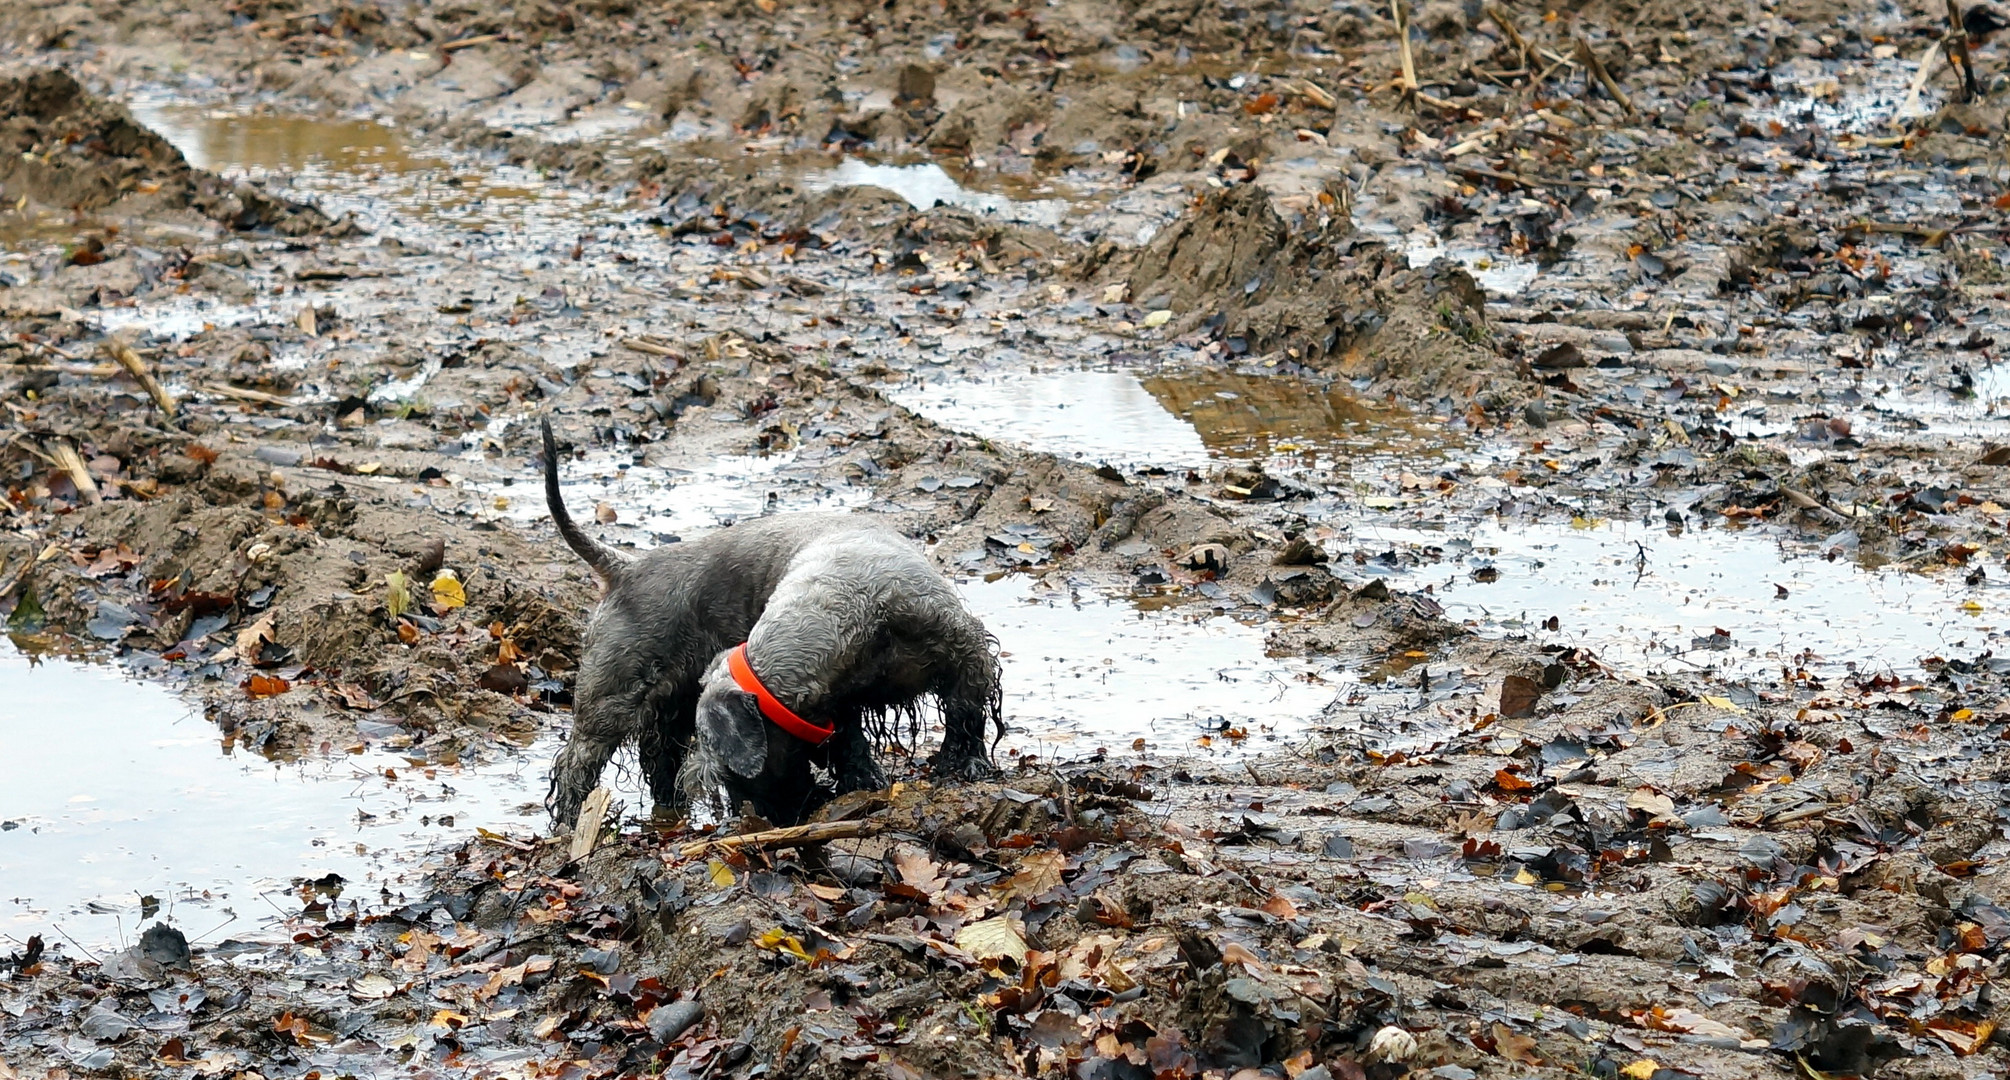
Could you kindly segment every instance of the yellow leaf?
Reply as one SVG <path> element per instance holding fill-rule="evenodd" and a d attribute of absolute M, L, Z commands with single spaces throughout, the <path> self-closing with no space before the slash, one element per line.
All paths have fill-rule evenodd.
<path fill-rule="evenodd" d="M 443 608 L 461 608 L 466 606 L 466 597 L 463 587 L 451 571 L 442 571 L 430 585 L 436 605 Z"/>
<path fill-rule="evenodd" d="M 1971 720 L 1975 715 L 1973 710 L 1969 708 L 1961 708 L 1950 714 L 1950 719 L 1958 722 Z"/>
<path fill-rule="evenodd" d="M 1626 1066 L 1620 1070 L 1623 1075 L 1633 1080 L 1647 1080 L 1661 1068 L 1653 1059 L 1641 1059 Z"/>
<path fill-rule="evenodd" d="M 1515 883 L 1523 885 L 1533 885 L 1539 882 L 1540 878 L 1525 867 L 1521 867 L 1517 872 L 1513 880 Z"/>
<path fill-rule="evenodd" d="M 1960 605 L 1959 610 L 1969 613 L 1978 613 L 1984 610 L 1983 606 L 1973 600 L 1969 600 Z"/>
<path fill-rule="evenodd" d="M 1721 710 L 1740 713 L 1745 711 L 1729 698 L 1719 696 L 1703 695 L 1699 698 L 1704 703 Z"/>
<path fill-rule="evenodd" d="M 401 571 L 394 571 L 385 578 L 388 587 L 386 603 L 387 610 L 392 619 L 398 618 L 411 609 L 412 604 L 408 582 L 405 574 Z"/>
<path fill-rule="evenodd" d="M 760 947 L 780 952 L 784 952 L 797 957 L 807 963 L 814 963 L 814 958 L 807 953 L 799 939 L 779 927 L 775 927 L 765 932 L 756 941 Z"/>
<path fill-rule="evenodd" d="M 1171 310 L 1163 309 L 1148 314 L 1142 321 L 1142 325 L 1148 328 L 1155 328 L 1167 324 L 1173 318 Z"/>
<path fill-rule="evenodd" d="M 732 869 L 720 860 L 712 859 L 708 867 L 710 877 L 714 885 L 720 887 L 728 887 L 734 884 L 737 879 Z"/>
<path fill-rule="evenodd" d="M 981 961 L 1010 959 L 1017 968 L 1024 965 L 1029 947 L 1011 915 L 1002 915 L 967 925 L 958 931 L 954 938 L 956 946 Z"/>

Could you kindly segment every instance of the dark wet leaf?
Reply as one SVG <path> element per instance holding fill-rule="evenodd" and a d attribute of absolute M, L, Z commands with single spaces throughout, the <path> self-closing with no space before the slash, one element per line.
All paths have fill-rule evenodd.
<path fill-rule="evenodd" d="M 1574 344 L 1565 342 L 1553 345 L 1538 354 L 1531 362 L 1534 367 L 1544 370 L 1561 370 L 1581 368 L 1587 366 L 1588 362 L 1580 349 Z"/>
<path fill-rule="evenodd" d="M 1537 681 L 1518 675 L 1503 676 L 1500 691 L 1499 715 L 1509 718 L 1522 718 L 1534 715 L 1535 707 L 1543 693 L 1543 687 Z"/>

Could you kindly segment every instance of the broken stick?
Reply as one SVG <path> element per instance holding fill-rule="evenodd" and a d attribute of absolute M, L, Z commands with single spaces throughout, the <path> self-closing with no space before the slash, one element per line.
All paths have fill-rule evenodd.
<path fill-rule="evenodd" d="M 1512 16 L 1496 3 L 1487 3 L 1484 8 L 1485 14 L 1501 29 L 1515 49 L 1521 60 L 1523 68 L 1532 73 L 1537 69 L 1535 50 L 1519 33 L 1513 22 Z"/>
<path fill-rule="evenodd" d="M 156 380 L 143 359 L 128 343 L 115 339 L 106 341 L 105 349 L 140 385 L 152 398 L 164 417 L 171 420 L 175 415 L 176 403 L 164 387 Z"/>
<path fill-rule="evenodd" d="M 848 821 L 824 822 L 767 830 L 687 844 L 681 848 L 681 856 L 689 858 L 706 854 L 738 850 L 783 848 L 838 839 L 858 838 L 877 832 L 877 827 L 873 822 L 862 820 Z"/>
<path fill-rule="evenodd" d="M 1968 45 L 1968 38 L 1958 0 L 1946 0 L 1946 4 L 1949 32 L 1946 40 L 1950 61 L 1958 65 L 1962 77 L 1961 102 L 1973 102 L 1979 95 L 1978 83 L 1973 68 Z"/>
<path fill-rule="evenodd" d="M 1402 100 L 1406 103 L 1414 103 L 1420 86 L 1416 76 L 1415 64 L 1410 41 L 1408 15 L 1403 5 L 1403 0 L 1390 0 L 1390 6 L 1396 26 L 1400 49 L 1400 60 L 1402 72 L 1400 84 Z"/>
<path fill-rule="evenodd" d="M 569 861 L 576 861 L 590 855 L 597 844 L 612 794 L 608 788 L 601 786 L 593 789 L 585 799 L 577 816 L 568 854 Z"/>
<path fill-rule="evenodd" d="M 1630 100 L 1607 70 L 1587 41 L 1581 37 L 1574 38 L 1577 59 L 1586 66 L 1614 101 L 1630 116 L 1635 112 Z"/>
<path fill-rule="evenodd" d="M 86 504 L 98 504 L 101 500 L 100 490 L 77 449 L 69 440 L 59 438 L 51 441 L 48 452 L 50 457 L 63 472 L 67 474 Z"/>

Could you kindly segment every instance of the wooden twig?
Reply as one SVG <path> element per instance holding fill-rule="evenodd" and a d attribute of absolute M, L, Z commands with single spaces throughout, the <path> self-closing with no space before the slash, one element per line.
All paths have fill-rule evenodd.
<path fill-rule="evenodd" d="M 1979 90 L 1969 50 L 1969 44 L 1958 0 L 1945 0 L 1949 29 L 1946 39 L 1950 61 L 1958 65 L 1962 77 L 1961 102 L 1973 102 L 1979 95 Z"/>
<path fill-rule="evenodd" d="M 815 823 L 775 829 L 686 844 L 680 850 L 682 857 L 691 858 L 708 854 L 739 850 L 784 848 L 839 839 L 847 839 L 868 836 L 878 831 L 877 823 L 866 820 Z"/>
<path fill-rule="evenodd" d="M 63 374 L 102 378 L 110 377 L 124 369 L 119 365 L 111 363 L 96 364 L 29 360 L 12 362 L 5 366 L 12 368 L 53 371 Z"/>
<path fill-rule="evenodd" d="M 440 45 L 441 52 L 448 53 L 468 48 L 503 41 L 503 34 L 484 34 L 456 40 Z"/>
<path fill-rule="evenodd" d="M 1595 52 L 1586 40 L 1581 37 L 1574 38 L 1577 59 L 1586 66 L 1612 99 L 1618 104 L 1628 116 L 1634 115 L 1635 111 L 1628 97 L 1609 73 Z"/>
<path fill-rule="evenodd" d="M 173 420 L 176 410 L 176 404 L 173 398 L 151 373 L 143 358 L 128 344 L 117 339 L 111 339 L 106 342 L 105 349 L 141 386 L 150 395 L 165 418 Z"/>
<path fill-rule="evenodd" d="M 681 362 L 684 358 L 682 354 L 673 348 L 644 338 L 629 338 L 622 341 L 623 347 L 638 352 L 677 360 Z"/>
<path fill-rule="evenodd" d="M 95 479 L 90 475 L 86 464 L 73 444 L 66 439 L 57 438 L 50 442 L 49 454 L 59 468 L 68 475 L 88 506 L 101 502 L 101 494 Z"/>
<path fill-rule="evenodd" d="M 1932 45 L 1921 59 L 1907 95 L 1891 121 L 1893 126 L 1901 131 L 1906 130 L 1905 118 L 1914 113 L 1924 88 L 1931 77 L 1947 44 L 1945 39 Z"/>
<path fill-rule="evenodd" d="M 582 804 L 575 822 L 568 855 L 570 861 L 576 861 L 590 855 L 597 843 L 612 795 L 611 791 L 603 786 L 597 786 L 588 795 Z"/>
<path fill-rule="evenodd" d="M 1484 12 L 1506 35 L 1522 60 L 1522 67 L 1532 72 L 1536 69 L 1536 60 L 1535 51 L 1529 42 L 1520 35 L 1513 21 L 1512 16 L 1496 3 L 1487 3 L 1484 8 Z"/>
<path fill-rule="evenodd" d="M 220 384 L 213 383 L 200 385 L 198 389 L 205 393 L 248 402 L 286 407 L 296 404 L 292 399 L 264 392 Z"/>
<path fill-rule="evenodd" d="M 1408 16 L 1403 6 L 1403 0 L 1390 0 L 1390 6 L 1396 26 L 1400 48 L 1401 78 L 1399 83 L 1402 93 L 1402 99 L 1405 104 L 1415 103 L 1420 85 L 1416 77 L 1415 64 L 1410 39 Z"/>

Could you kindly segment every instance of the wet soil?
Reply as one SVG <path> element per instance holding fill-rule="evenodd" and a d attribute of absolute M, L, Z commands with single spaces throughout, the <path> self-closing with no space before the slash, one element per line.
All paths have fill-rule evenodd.
<path fill-rule="evenodd" d="M 57 771 L 0 809 L 0 866 L 27 858 L 0 990 L 0 1074 L 1287 1078 L 1999 1076 L 2005 1067 L 2006 842 L 2002 431 L 2001 54 L 1977 40 L 1978 103 L 1912 73 L 1945 32 L 1939 9 L 1606 3 L 1507 14 L 1429 3 L 1410 15 L 1411 101 L 1391 12 L 1364 6 L 1200 3 L 817 7 L 745 4 L 16 4 L 8 14 L 0 257 L 9 627 L 176 689 L 203 719 L 131 715 L 41 741 L 27 712 L 6 720 L 40 759 L 206 731 L 236 758 L 103 754 L 107 774 L 363 771 L 392 803 L 463 783 L 474 806 L 515 811 L 562 728 L 590 581 L 542 523 L 529 421 L 553 417 L 572 503 L 612 542 L 643 548 L 797 508 L 880 513 L 924 544 L 1002 640 L 1011 724 L 996 783 L 938 786 L 889 746 L 899 785 L 832 805 L 843 839 L 751 853 L 688 846 L 761 823 L 645 820 L 632 775 L 588 854 L 510 812 L 411 831 L 337 867 L 313 854 L 322 788 L 225 795 L 286 833 L 273 858 L 222 873 L 134 826 L 117 841 L 166 855 L 170 905 L 145 875 L 55 873 L 89 852 Z M 196 795 L 134 782 L 118 796 L 147 816 Z"/>

